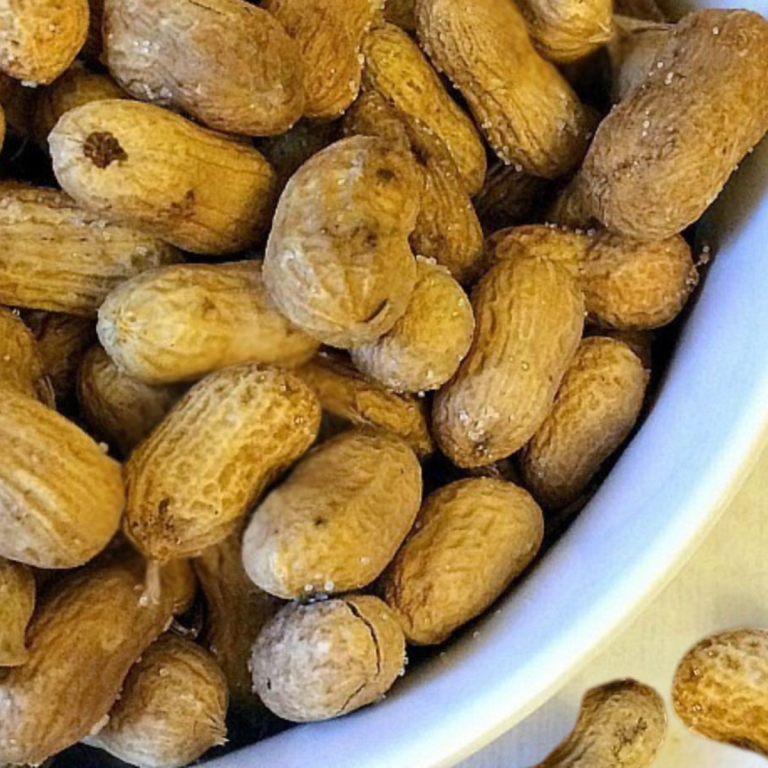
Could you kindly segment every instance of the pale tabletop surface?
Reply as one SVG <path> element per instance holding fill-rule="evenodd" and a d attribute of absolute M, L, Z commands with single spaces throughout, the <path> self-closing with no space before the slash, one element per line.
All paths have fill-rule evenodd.
<path fill-rule="evenodd" d="M 581 697 L 588 688 L 616 678 L 632 677 L 654 686 L 669 700 L 670 685 L 677 662 L 690 646 L 707 634 L 738 626 L 768 626 L 768 598 L 765 593 L 768 582 L 768 451 L 764 451 L 756 467 L 709 537 L 676 579 L 624 633 L 563 691 L 539 711 L 474 757 L 462 764 L 460 768 L 525 768 L 539 762 L 572 728 Z M 653 768 L 766 768 L 765 760 L 745 752 L 713 743 L 688 734 L 669 707 L 670 731 L 665 746 Z"/>

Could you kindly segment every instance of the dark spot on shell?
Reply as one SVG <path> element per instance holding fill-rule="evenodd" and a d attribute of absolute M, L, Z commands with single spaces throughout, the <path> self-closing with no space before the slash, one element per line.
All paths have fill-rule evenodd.
<path fill-rule="evenodd" d="M 364 322 L 369 323 L 373 322 L 382 314 L 387 311 L 389 302 L 388 300 L 384 300 L 374 311 L 371 315 L 364 320 Z"/>
<path fill-rule="evenodd" d="M 84 154 L 97 168 L 105 169 L 114 162 L 118 162 L 126 160 L 128 156 L 115 136 L 108 132 L 92 132 L 85 140 L 83 147 Z"/>
<path fill-rule="evenodd" d="M 392 180 L 396 179 L 396 174 L 392 170 L 385 168 L 379 168 L 376 172 L 376 176 L 380 181 L 387 182 L 394 181 Z"/>
<path fill-rule="evenodd" d="M 326 525 L 328 521 L 324 518 L 320 517 L 315 517 L 314 522 L 315 527 L 322 527 Z"/>

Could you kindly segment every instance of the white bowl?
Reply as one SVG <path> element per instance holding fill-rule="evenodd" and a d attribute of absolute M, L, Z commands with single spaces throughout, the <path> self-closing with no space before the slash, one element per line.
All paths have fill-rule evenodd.
<path fill-rule="evenodd" d="M 425 768 L 453 765 L 520 721 L 560 688 L 671 580 L 709 530 L 755 460 L 768 414 L 768 142 L 764 142 L 744 163 L 706 219 L 699 236 L 712 246 L 715 258 L 686 325 L 652 412 L 588 507 L 530 575 L 501 603 L 500 608 L 441 656 L 411 671 L 384 703 L 332 722 L 302 726 L 207 764 L 209 768 Z M 748 3 L 749 7 L 768 16 L 768 0 Z M 716 1 L 699 5 L 729 7 Z"/>

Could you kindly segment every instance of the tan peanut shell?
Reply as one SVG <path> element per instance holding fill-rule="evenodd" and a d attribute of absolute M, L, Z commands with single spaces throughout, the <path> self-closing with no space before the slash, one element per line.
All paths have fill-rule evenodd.
<path fill-rule="evenodd" d="M 384 13 L 386 21 L 396 25 L 408 32 L 414 32 L 416 28 L 415 9 L 415 0 L 386 0 L 385 3 Z"/>
<path fill-rule="evenodd" d="M 162 106 L 179 108 L 211 128 L 231 133 L 259 136 L 284 133 L 301 117 L 305 101 L 301 55 L 299 48 L 279 22 L 264 9 L 242 0 L 106 0 L 104 6 L 104 60 L 116 80 L 135 98 Z"/>
<path fill-rule="evenodd" d="M 290 324 L 275 308 L 264 286 L 261 264 L 257 260 L 223 264 L 184 264 L 150 271 L 122 284 L 108 296 L 99 311 L 98 332 L 102 344 L 117 365 L 132 377 L 154 385 L 199 379 L 209 372 L 240 363 L 251 362 L 289 366 L 299 364 L 312 357 L 319 347 L 318 342 Z"/>
<path fill-rule="evenodd" d="M 55 398 L 52 386 L 46 374 L 45 365 L 36 340 L 31 332 L 17 315 L 6 309 L 0 307 L 0 390 L 8 387 L 21 394 L 38 400 L 48 406 L 54 406 Z"/>
<path fill-rule="evenodd" d="M 78 368 L 84 354 L 96 340 L 95 323 L 89 319 L 70 315 L 38 311 L 25 313 L 25 320 L 35 336 L 38 350 L 43 362 L 43 368 L 53 387 L 57 403 L 67 403 L 75 393 Z"/>
<path fill-rule="evenodd" d="M 4 712 L 0 722 L 0 761 L 13 763 L 38 763 L 78 742 L 100 725 L 120 693 L 125 678 L 133 664 L 164 629 L 174 615 L 187 607 L 195 589 L 187 563 L 175 563 L 162 570 L 155 600 L 148 598 L 144 584 L 146 565 L 140 557 L 128 553 L 107 563 L 89 567 L 67 576 L 47 592 L 36 612 L 28 632 L 29 658 L 23 666 L 8 671 L 0 680 L 0 702 Z"/>
<path fill-rule="evenodd" d="M 205 628 L 203 638 L 207 647 L 220 666 L 227 680 L 232 708 L 235 713 L 256 724 L 263 720 L 266 712 L 264 705 L 254 691 L 249 665 L 253 644 L 264 626 L 277 611 L 282 603 L 256 586 L 245 573 L 242 556 L 242 528 L 238 528 L 221 542 L 207 549 L 192 562 L 205 598 L 206 610 Z"/>
<path fill-rule="evenodd" d="M 619 768 L 649 768 L 653 763 L 665 739 L 667 731 L 667 719 L 664 699 L 653 689 L 633 679 L 615 681 L 590 690 L 583 698 L 578 719 L 573 731 L 548 757 L 533 768 Z"/>
<path fill-rule="evenodd" d="M 705 9 L 690 13 L 679 22 L 659 52 L 649 77 L 600 124 L 581 171 L 592 213 L 610 229 L 621 234 L 643 240 L 664 239 L 678 233 L 698 219 L 717 196 L 742 157 L 762 138 L 768 128 L 768 102 L 764 97 L 764 87 L 768 77 L 768 21 L 754 12 Z"/>
<path fill-rule="evenodd" d="M 477 130 L 470 119 L 448 94 L 438 76 L 413 40 L 399 28 L 391 24 L 385 24 L 371 31 L 365 39 L 363 47 L 365 66 L 363 73 L 363 86 L 365 90 L 377 92 L 398 110 L 421 123 L 443 142 L 454 159 L 467 192 L 472 195 L 481 189 L 486 171 L 486 159 L 485 150 Z"/>
<path fill-rule="evenodd" d="M 601 47 L 611 39 L 613 31 L 612 19 L 613 4 L 611 0 L 522 0 L 520 8 L 525 19 L 534 44 L 543 57 L 551 61 L 567 63 L 582 59 Z"/>
<path fill-rule="evenodd" d="M 32 84 L 43 84 L 52 82 L 67 69 L 83 46 L 88 32 L 89 18 L 88 0 L 7 0 L 2 10 L 2 26 L 0 30 L 0 70 L 17 79 Z"/>
<path fill-rule="evenodd" d="M 342 593 L 362 588 L 374 581 L 392 559 L 413 524 L 419 509 L 422 491 L 421 468 L 413 451 L 401 440 L 387 435 L 350 431 L 324 442 L 297 465 L 288 478 L 265 498 L 256 509 L 244 536 L 243 559 L 247 573 L 256 585 L 275 596 L 288 599 L 324 594 Z"/>
<path fill-rule="evenodd" d="M 279 310 L 298 327 L 324 343 L 346 349 L 373 340 L 387 332 L 404 313 L 416 281 L 416 264 L 408 240 L 415 226 L 418 210 L 420 180 L 415 163 L 407 152 L 379 138 L 355 137 L 337 142 L 313 157 L 291 178 L 282 195 L 276 211 L 264 261 L 264 276 L 268 290 Z"/>
<path fill-rule="evenodd" d="M 479 282 L 471 297 L 477 325 L 473 345 L 455 377 L 436 396 L 433 409 L 433 433 L 440 448 L 456 465 L 464 467 L 482 466 L 506 457 L 523 447 L 541 425 L 549 412 L 561 380 L 579 344 L 584 323 L 584 303 L 575 270 L 570 264 L 537 256 L 524 256 L 497 263 Z"/>
<path fill-rule="evenodd" d="M 226 681 L 222 672 L 211 655 L 190 640 L 167 633 L 152 644 L 129 672 L 119 698 L 109 712 L 109 721 L 86 743 L 104 750 L 126 763 L 147 768 L 183 768 L 199 758 L 212 747 L 225 744 L 227 730 L 225 722 L 228 701 Z"/>
<path fill-rule="evenodd" d="M 592 118 L 565 80 L 553 65 L 541 58 L 530 42 L 524 21 L 512 0 L 474 0 L 470 3 L 458 3 L 453 0 L 417 0 L 417 21 L 420 40 L 435 65 L 447 75 L 465 97 L 478 125 L 491 146 L 502 160 L 536 176 L 553 178 L 566 174 L 578 165 L 586 151 Z"/>
<path fill-rule="evenodd" d="M 117 283 L 148 268 L 177 261 L 180 257 L 176 250 L 153 237 L 125 226 L 109 223 L 98 215 L 85 210 L 65 194 L 58 190 L 1 184 L 0 189 L 0 302 L 9 305 L 89 317 L 93 317 L 104 298 Z"/>
<path fill-rule="evenodd" d="M 100 345 L 94 345 L 81 361 L 78 377 L 78 399 L 83 417 L 93 433 L 101 437 L 122 456 L 129 456 L 132 451 L 162 420 L 179 398 L 180 390 L 172 386 L 150 386 L 121 371 Z"/>
<path fill-rule="evenodd" d="M 509 482 L 488 478 L 470 478 L 447 485 L 430 495 L 425 502 L 413 531 L 382 578 L 383 598 L 396 614 L 410 643 L 428 645 L 442 643 L 457 629 L 486 610 L 533 560 L 543 541 L 544 522 L 541 510 L 529 493 Z"/>
<path fill-rule="evenodd" d="M 345 129 L 348 134 L 376 136 L 398 143 L 412 152 L 422 179 L 419 214 L 410 241 L 415 253 L 435 260 L 449 269 L 455 278 L 461 282 L 469 282 L 479 271 L 483 248 L 483 236 L 481 226 L 452 156 L 441 139 L 422 123 L 395 109 L 375 90 L 362 95 L 352 107 L 345 118 Z"/>
<path fill-rule="evenodd" d="M 123 484 L 119 465 L 105 455 L 99 446 L 73 423 L 38 401 L 5 388 L 2 392 L 3 406 L 0 410 L 0 495 L 0 556 L 45 569 L 72 568 L 83 564 L 104 549 L 118 529 L 124 502 Z"/>
<path fill-rule="evenodd" d="M 421 459 L 435 451 L 427 422 L 427 415 L 424 401 L 413 396 L 393 392 L 363 376 L 351 365 L 338 357 L 322 353 L 296 372 L 316 394 L 324 411 L 357 427 L 370 428 L 397 436 L 404 440 Z"/>
<path fill-rule="evenodd" d="M 768 696 L 764 682 L 768 674 L 768 630 L 756 628 L 743 628 L 724 632 L 704 639 L 687 652 L 678 666 L 673 683 L 672 700 L 677 715 L 691 731 L 714 740 L 752 751 L 764 757 L 768 757 Z"/>
<path fill-rule="evenodd" d="M 312 391 L 295 375 L 257 365 L 244 365 L 228 368 L 208 376 L 190 390 L 164 420 L 131 456 L 124 470 L 127 498 L 124 528 L 130 540 L 148 557 L 159 561 L 194 556 L 227 537 L 273 478 L 301 456 L 314 441 L 319 427 L 320 407 Z"/>
<path fill-rule="evenodd" d="M 265 7 L 297 42 L 302 58 L 306 93 L 305 116 L 316 119 L 333 119 L 343 114 L 357 96 L 360 86 L 362 63 L 360 52 L 362 40 L 381 9 L 383 0 L 267 0 Z"/>
<path fill-rule="evenodd" d="M 29 653 L 26 647 L 25 634 L 35 606 L 35 581 L 31 571 L 25 566 L 0 558 L 0 668 L 20 666 L 28 660 Z"/>
<path fill-rule="evenodd" d="M 370 596 L 348 596 L 310 604 L 293 603 L 286 606 L 275 616 L 258 637 L 253 649 L 252 666 L 255 689 L 270 709 L 281 718 L 295 722 L 319 721 L 343 715 L 375 702 L 388 691 L 402 671 L 405 661 L 405 643 L 402 631 L 393 612 L 380 599 Z"/>
<path fill-rule="evenodd" d="M 366 375 L 380 382 L 389 389 L 399 392 L 422 392 L 439 388 L 451 378 L 470 349 L 474 331 L 474 319 L 470 302 L 460 285 L 452 278 L 446 269 L 422 259 L 418 263 L 417 283 L 406 312 L 389 332 L 375 342 L 355 348 L 351 353 L 355 365 Z"/>
<path fill-rule="evenodd" d="M 87 104 L 65 113 L 49 137 L 49 146 L 57 179 L 64 189 L 84 206 L 113 220 L 129 224 L 192 252 L 222 254 L 245 249 L 261 239 L 269 224 L 275 191 L 275 175 L 268 163 L 257 151 L 246 144 L 202 128 L 183 118 L 159 107 L 129 100 L 107 100 Z M 225 178 L 225 183 L 213 183 L 215 178 Z"/>
<path fill-rule="evenodd" d="M 33 140 L 46 147 L 48 136 L 62 115 L 72 109 L 94 101 L 127 98 L 126 94 L 109 75 L 89 70 L 81 63 L 75 62 L 67 72 L 50 85 L 39 90 L 34 100 L 31 130 Z"/>
<path fill-rule="evenodd" d="M 524 451 L 522 462 L 522 470 L 525 483 L 539 502 L 550 508 L 560 508 L 577 499 L 604 462 L 616 451 L 629 435 L 641 412 L 649 376 L 642 362 L 625 343 L 605 337 L 590 337 L 583 341 L 563 379 L 553 406 L 544 422 Z"/>

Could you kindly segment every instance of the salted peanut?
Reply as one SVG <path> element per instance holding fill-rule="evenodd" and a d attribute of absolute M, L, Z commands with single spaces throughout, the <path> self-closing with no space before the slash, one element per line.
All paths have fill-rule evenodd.
<path fill-rule="evenodd" d="M 513 260 L 532 256 L 547 259 L 579 269 L 593 241 L 595 232 L 584 233 L 580 230 L 572 230 L 551 225 L 525 225 L 517 227 L 512 227 L 501 230 L 487 238 L 486 245 L 495 260 Z"/>
<path fill-rule="evenodd" d="M 52 82 L 68 68 L 85 43 L 89 24 L 89 11 L 88 0 L 30 0 L 26 2 L 15 1 L 6 3 L 3 12 L 3 24 L 0 33 L 0 69 L 12 77 L 30 84 L 44 84 Z"/>
<path fill-rule="evenodd" d="M 155 238 L 128 227 L 109 223 L 98 215 L 85 210 L 65 194 L 57 190 L 4 183 L 0 185 L 0 302 L 8 305 L 92 317 L 110 290 L 121 281 L 146 269 L 179 260 L 180 256 L 176 250 Z"/>
<path fill-rule="evenodd" d="M 293 603 L 284 607 L 261 632 L 253 648 L 252 666 L 255 689 L 269 708 L 281 718 L 295 722 L 320 721 L 344 715 L 377 701 L 388 691 L 402 672 L 405 662 L 405 640 L 394 613 L 380 599 L 370 596 L 348 596 L 310 604 Z"/>
<path fill-rule="evenodd" d="M 25 642 L 25 634 L 35 606 L 35 580 L 30 570 L 25 566 L 0 558 L 0 668 L 20 666 L 28 660 L 29 655 Z"/>
<path fill-rule="evenodd" d="M 379 93 L 372 91 L 362 95 L 349 111 L 345 120 L 345 130 L 348 135 L 378 136 L 411 151 L 422 179 L 419 214 L 410 241 L 413 252 L 434 260 L 448 268 L 453 276 L 461 282 L 469 282 L 480 270 L 480 262 L 483 252 L 483 238 L 481 225 L 460 177 L 454 160 L 441 140 L 421 123 L 392 107 Z"/>
<path fill-rule="evenodd" d="M 104 0 L 104 60 L 116 80 L 134 97 L 161 106 L 180 108 L 211 128 L 231 133 L 260 136 L 284 133 L 301 117 L 305 101 L 301 55 L 299 48 L 280 23 L 262 8 L 240 0 Z"/>
<path fill-rule="evenodd" d="M 486 610 L 533 560 L 541 545 L 544 533 L 544 522 L 541 510 L 528 492 L 506 481 L 487 478 L 470 478 L 444 486 L 426 499 L 413 532 L 401 549 L 382 579 L 383 598 L 397 615 L 409 644 L 430 645 L 442 643 L 457 629 Z"/>
<path fill-rule="evenodd" d="M 397 392 L 422 392 L 439 388 L 451 378 L 470 349 L 474 331 L 474 317 L 469 299 L 447 270 L 428 261 L 419 259 L 417 284 L 406 312 L 389 333 L 372 343 L 355 348 L 351 353 L 353 362 L 364 374 Z"/>
<path fill-rule="evenodd" d="M 523 447 L 541 426 L 552 405 L 556 392 L 581 339 L 584 320 L 584 303 L 575 268 L 568 262 L 536 255 L 498 261 L 479 282 L 471 297 L 477 325 L 473 345 L 455 377 L 436 396 L 433 409 L 433 434 L 442 451 L 457 465 L 463 467 L 482 466 L 506 457 Z"/>
<path fill-rule="evenodd" d="M 306 97 L 304 112 L 305 117 L 320 119 L 333 119 L 343 114 L 357 96 L 360 87 L 362 64 L 360 52 L 362 40 L 382 8 L 383 0 L 267 0 L 265 7 L 283 26 L 297 43 L 303 60 Z"/>
<path fill-rule="evenodd" d="M 539 502 L 550 508 L 561 508 L 577 499 L 603 464 L 626 440 L 636 423 L 643 405 L 649 374 L 642 362 L 627 345 L 617 340 L 604 337 L 590 337 L 583 341 L 563 379 L 549 414 L 524 451 L 522 462 L 522 471 L 525 483 Z"/>
<path fill-rule="evenodd" d="M 246 530 L 243 543 L 243 561 L 248 575 L 257 586 L 275 596 L 288 599 L 324 594 L 342 593 L 365 587 L 377 578 L 392 559 L 413 524 L 420 506 L 422 490 L 421 468 L 413 451 L 401 440 L 387 435 L 352 431 L 342 434 L 325 442 L 298 464 L 289 477 L 266 497 L 257 508 Z"/>
<path fill-rule="evenodd" d="M 661 49 L 671 37 L 674 25 L 641 20 L 623 16 L 615 16 L 616 33 L 607 48 L 610 59 L 612 80 L 612 98 L 615 103 L 620 102 L 630 94 L 633 89 L 643 83 L 657 64 L 657 58 Z"/>
<path fill-rule="evenodd" d="M 38 351 L 42 359 L 44 372 L 52 384 L 57 405 L 67 404 L 75 393 L 78 368 L 85 353 L 96 340 L 95 323 L 89 319 L 70 315 L 38 311 L 25 313 L 24 319 L 36 338 Z"/>
<path fill-rule="evenodd" d="M 602 231 L 592 242 L 581 265 L 582 281 L 587 310 L 591 321 L 601 326 L 630 330 L 646 330 L 661 327 L 670 323 L 679 315 L 698 283 L 698 272 L 693 260 L 690 247 L 682 237 L 677 235 L 655 242 L 640 242 Z"/>
<path fill-rule="evenodd" d="M 51 383 L 47 376 L 43 359 L 34 336 L 17 315 L 0 307 L 0 390 L 8 387 L 19 393 L 38 400 L 48 406 L 55 406 L 55 397 Z"/>
<path fill-rule="evenodd" d="M 83 417 L 93 432 L 115 448 L 120 455 L 129 456 L 134 448 L 161 422 L 180 396 L 180 390 L 172 386 L 151 386 L 128 375 L 113 362 L 101 346 L 96 345 L 83 357 L 78 374 L 78 399 Z"/>
<path fill-rule="evenodd" d="M 483 134 L 502 160 L 536 176 L 554 178 L 572 171 L 583 159 L 592 125 L 592 117 L 554 66 L 537 53 L 529 39 L 524 20 L 512 0 L 476 0 L 471 3 L 457 3 L 452 0 L 417 0 L 417 26 L 422 44 L 436 66 L 444 71 L 464 96 Z"/>
<path fill-rule="evenodd" d="M 667 729 L 667 717 L 663 699 L 654 689 L 634 680 L 629 679 L 612 682 L 590 690 L 583 699 L 579 716 L 573 731 L 548 757 L 533 768 L 579 768 L 587 765 L 591 768 L 647 768 L 652 765 L 666 737 Z"/>
<path fill-rule="evenodd" d="M 764 757 L 768 756 L 768 697 L 764 683 L 768 670 L 768 630 L 755 628 L 741 628 L 714 635 L 702 640 L 685 655 L 678 666 L 673 683 L 672 700 L 676 713 L 690 730 L 705 737 L 752 751 Z"/>
<path fill-rule="evenodd" d="M 411 155 L 381 139 L 359 136 L 337 142 L 313 157 L 291 178 L 282 195 L 276 211 L 264 261 L 264 277 L 269 292 L 277 307 L 290 321 L 313 337 L 332 346 L 347 348 L 375 340 L 388 331 L 404 313 L 416 282 L 416 264 L 408 239 L 414 229 L 419 209 L 420 176 Z"/>
<path fill-rule="evenodd" d="M 508 166 L 499 160 L 490 170 L 486 178 L 483 188 L 474 200 L 477 215 L 486 231 L 494 232 L 499 229 L 531 220 L 535 212 L 541 205 L 542 200 L 546 199 L 550 186 L 547 180 L 519 171 L 513 166 Z"/>
<path fill-rule="evenodd" d="M 619 104 L 600 125 L 581 171 L 592 213 L 612 231 L 642 240 L 660 240 L 674 235 L 698 219 L 715 199 L 737 165 L 768 129 L 768 102 L 763 97 L 764 84 L 768 79 L 768 21 L 752 11 L 706 10 L 691 12 L 676 25 L 647 79 Z M 706 123 L 706 132 L 697 128 Z"/>
<path fill-rule="evenodd" d="M 240 527 L 220 543 L 206 550 L 192 563 L 205 597 L 206 617 L 203 638 L 207 647 L 221 668 L 226 678 L 233 712 L 251 722 L 258 723 L 264 720 L 266 709 L 254 690 L 249 665 L 253 644 L 264 626 L 276 613 L 282 603 L 257 587 L 246 574 L 242 559 L 242 531 Z"/>
<path fill-rule="evenodd" d="M 48 136 L 62 115 L 72 109 L 94 101 L 109 99 L 125 99 L 127 95 L 108 74 L 91 71 L 81 63 L 75 62 L 66 73 L 49 86 L 41 89 L 37 92 L 33 104 L 31 131 L 32 138 L 43 146 L 47 146 Z"/>
<path fill-rule="evenodd" d="M 361 375 L 354 367 L 340 357 L 322 353 L 296 372 L 316 394 L 324 411 L 330 415 L 359 428 L 369 428 L 394 435 L 405 441 L 421 459 L 434 452 L 434 445 L 429 431 L 424 401 L 413 396 L 393 392 Z"/>
<path fill-rule="evenodd" d="M 108 721 L 93 737 L 86 739 L 86 743 L 99 748 L 127 763 L 145 768 L 182 768 L 199 758 L 211 748 L 226 743 L 227 730 L 225 720 L 228 702 L 226 679 L 211 655 L 188 639 L 167 634 L 152 644 L 130 671 L 118 699 L 109 712 Z"/>
<path fill-rule="evenodd" d="M 124 502 L 123 484 L 119 465 L 105 455 L 97 443 L 71 422 L 38 401 L 9 389 L 2 389 L 3 406 L 0 410 L 0 453 L 3 457 L 0 475 L 0 556 L 45 569 L 73 568 L 83 564 L 104 549 L 118 529 Z"/>
<path fill-rule="evenodd" d="M 551 61 L 562 63 L 570 63 L 588 56 L 611 39 L 613 32 L 612 18 L 613 12 L 613 0 L 589 0 L 589 2 L 575 2 L 569 0 L 523 0 L 520 6 L 534 44 L 543 57 Z"/>
<path fill-rule="evenodd" d="M 109 100 L 90 103 L 66 112 L 48 138 L 55 174 L 63 188 L 84 206 L 112 220 L 129 224 L 187 250 L 197 253 L 225 254 L 245 249 L 261 239 L 269 225 L 275 195 L 275 175 L 268 163 L 257 151 L 246 144 L 204 129 L 173 113 L 155 106 L 127 100 Z M 226 183 L 210 183 L 215 178 L 222 178 Z"/>
<path fill-rule="evenodd" d="M 436 73 L 413 40 L 404 32 L 392 24 L 385 24 L 373 30 L 366 36 L 363 47 L 365 62 L 363 77 L 363 90 L 377 92 L 400 111 L 423 124 L 443 142 L 453 157 L 466 190 L 472 196 L 482 188 L 486 170 L 486 153 L 478 132 L 471 120 L 449 95 Z"/>
<path fill-rule="evenodd" d="M 273 167 L 277 176 L 278 188 L 282 191 L 289 180 L 298 169 L 314 155 L 332 144 L 342 137 L 339 122 L 322 122 L 302 120 L 284 134 L 263 139 L 256 146 Z"/>
<path fill-rule="evenodd" d="M 319 347 L 319 343 L 292 325 L 277 311 L 264 286 L 261 265 L 256 260 L 215 265 L 195 264 L 172 266 L 146 272 L 122 284 L 108 296 L 99 311 L 98 334 L 105 349 L 120 368 L 134 378 L 155 385 L 195 380 L 210 372 L 239 363 L 250 362 L 290 366 L 300 364 L 312 357 Z"/>
<path fill-rule="evenodd" d="M 148 599 L 144 584 L 146 565 L 140 557 L 125 551 L 122 556 L 67 576 L 47 590 L 33 618 L 28 633 L 29 657 L 24 665 L 7 671 L 0 679 L 0 705 L 4 709 L 0 722 L 0 762 L 39 764 L 47 758 L 75 744 L 101 725 L 120 692 L 129 670 L 146 649 L 164 630 L 174 615 L 186 609 L 192 600 L 194 585 L 190 568 L 186 563 L 175 563 L 161 571 L 155 600 Z"/>
<path fill-rule="evenodd" d="M 384 11 L 385 20 L 409 32 L 413 32 L 416 30 L 415 7 L 416 0 L 386 0 Z"/>
<path fill-rule="evenodd" d="M 295 375 L 257 365 L 240 365 L 211 374 L 186 393 L 173 410 L 131 456 L 124 469 L 127 497 L 124 531 L 132 542 L 149 558 L 164 562 L 175 558 L 192 557 L 225 539 L 255 502 L 267 484 L 305 452 L 317 436 L 321 408 L 309 387 Z"/>

